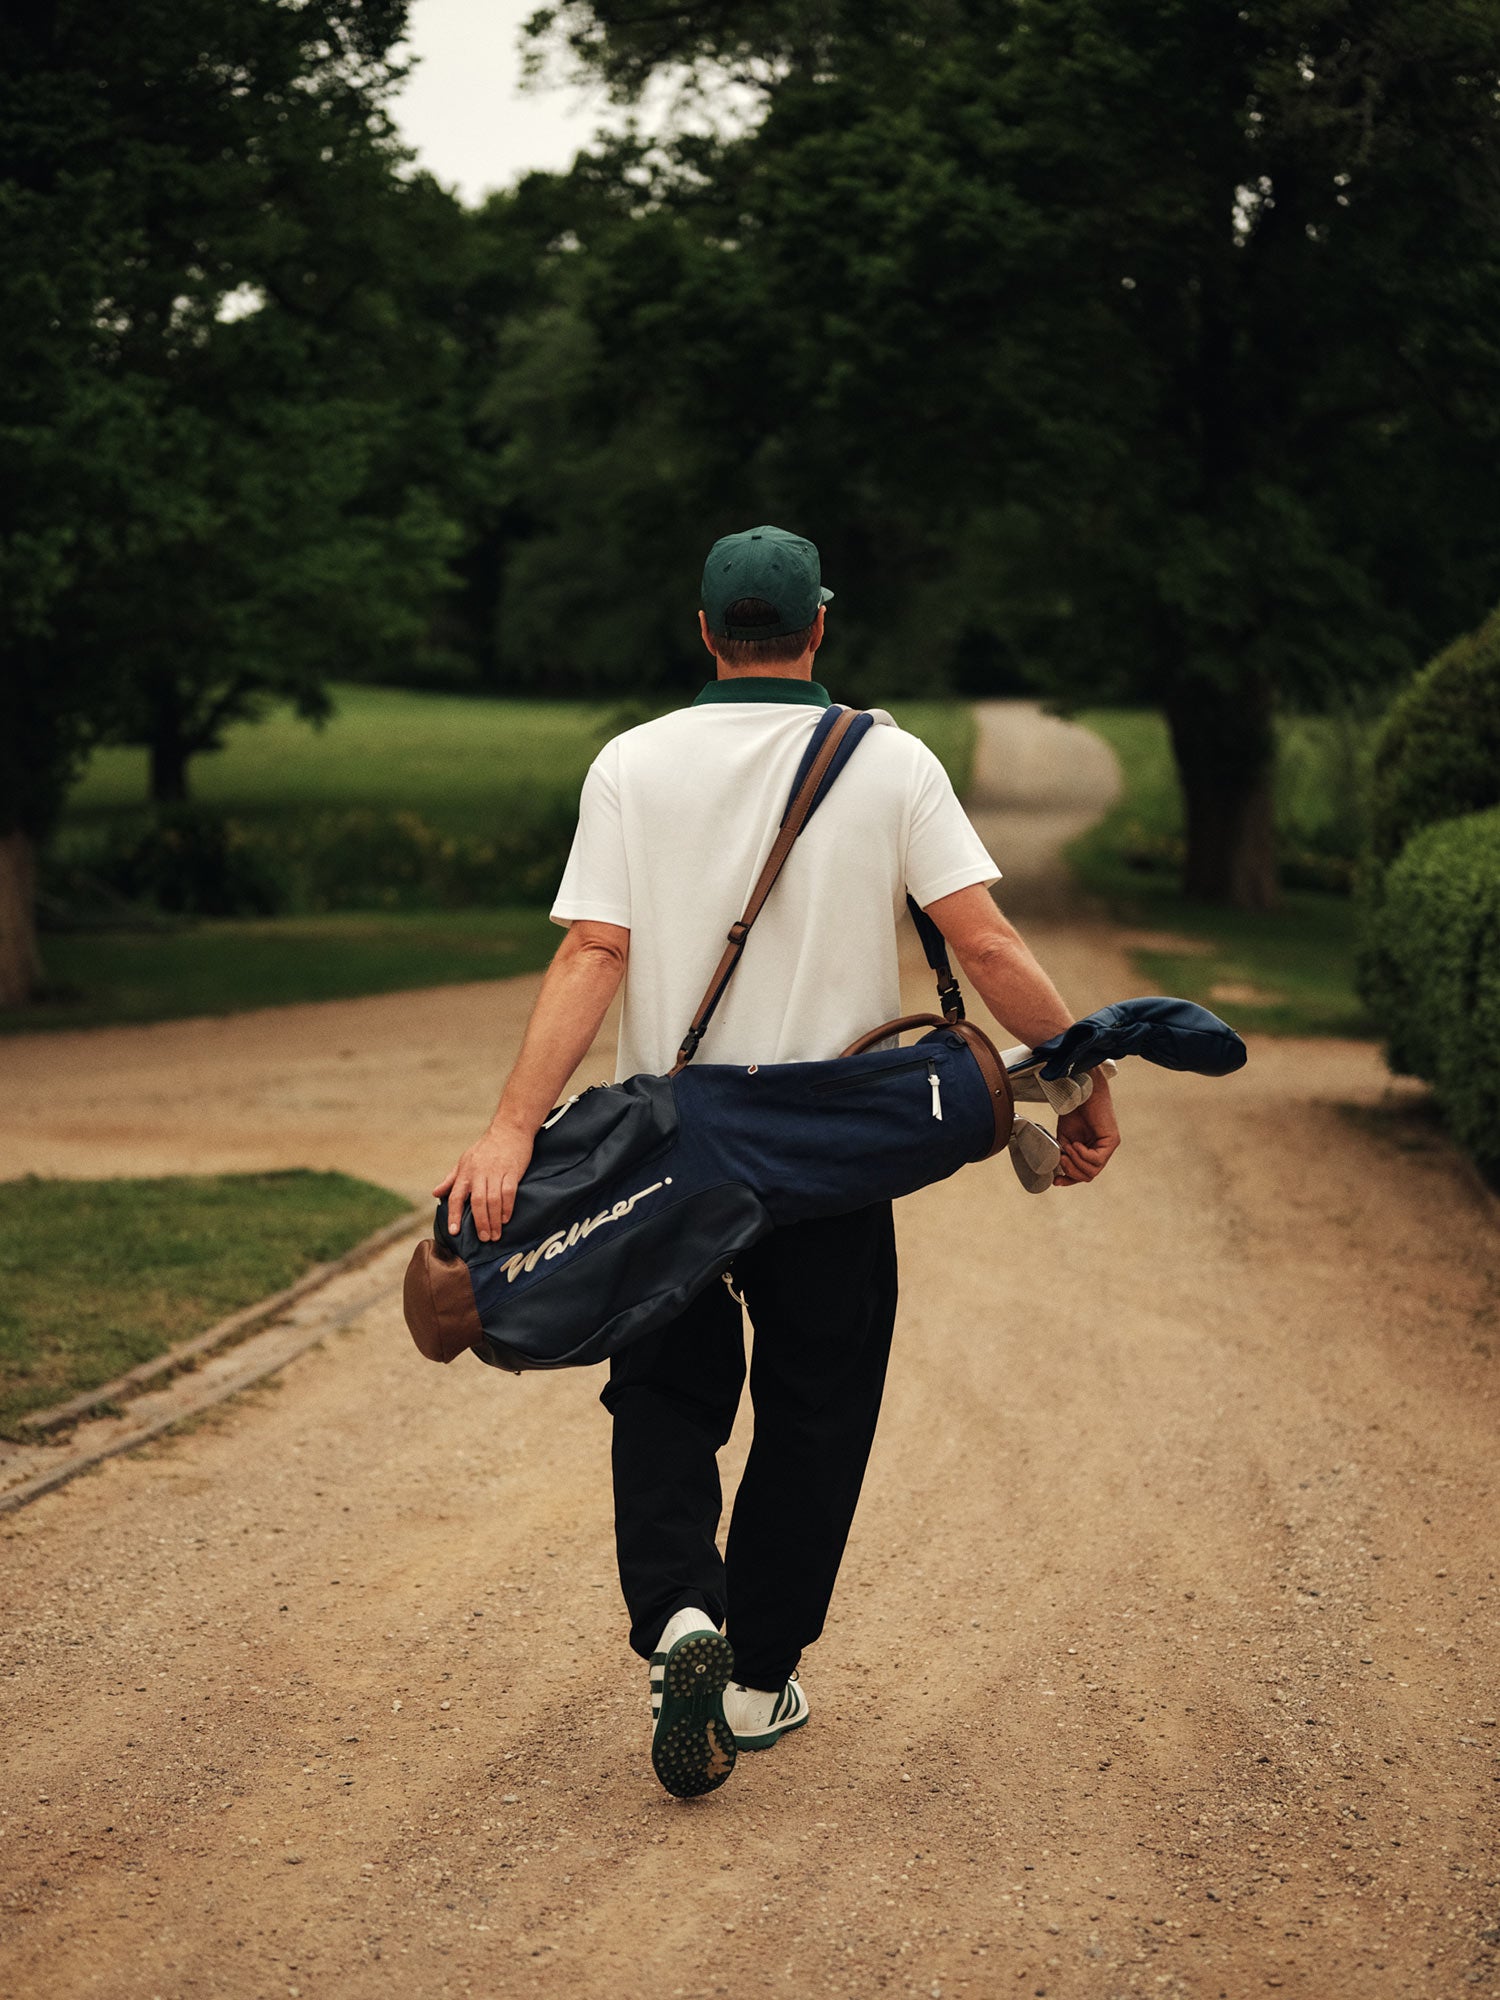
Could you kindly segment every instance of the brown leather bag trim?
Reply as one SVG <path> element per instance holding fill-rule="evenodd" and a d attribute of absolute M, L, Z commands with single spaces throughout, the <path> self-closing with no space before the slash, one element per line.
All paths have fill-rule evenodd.
<path fill-rule="evenodd" d="M 457 1255 L 429 1238 L 417 1244 L 405 1274 L 403 1300 L 405 1319 L 417 1347 L 426 1358 L 446 1364 L 475 1345 L 484 1335 L 477 1309 L 468 1267 Z"/>
<path fill-rule="evenodd" d="M 968 1045 L 984 1078 L 990 1097 L 995 1123 L 995 1139 L 985 1157 L 992 1157 L 1008 1145 L 1014 1126 L 1014 1099 L 1009 1077 L 999 1053 L 986 1033 L 971 1021 L 964 1020 L 948 1024 Z"/>
<path fill-rule="evenodd" d="M 881 1041 L 914 1027 L 933 1027 L 946 1029 L 962 1038 L 976 1061 L 990 1097 L 995 1123 L 994 1142 L 984 1157 L 991 1157 L 1008 1145 L 1014 1125 L 1014 1102 L 1010 1081 L 998 1052 L 986 1033 L 969 1020 L 949 1021 L 935 1014 L 923 1013 L 897 1018 L 870 1030 L 841 1052 L 841 1058 L 864 1053 Z"/>

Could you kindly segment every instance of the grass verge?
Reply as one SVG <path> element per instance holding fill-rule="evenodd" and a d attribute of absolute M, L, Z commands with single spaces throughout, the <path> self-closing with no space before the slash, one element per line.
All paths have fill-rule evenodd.
<path fill-rule="evenodd" d="M 408 1209 L 408 1202 L 388 1190 L 338 1174 L 300 1170 L 246 1175 L 81 1182 L 25 1179 L 0 1184 L 0 1432 L 30 1412 L 94 1388 L 291 1283 L 312 1265 L 335 1258 Z"/>
<path fill-rule="evenodd" d="M 1089 710 L 1074 718 L 1110 743 L 1120 761 L 1125 784 L 1120 800 L 1103 819 L 1070 846 L 1067 856 L 1081 884 L 1104 901 L 1114 918 L 1144 933 L 1132 954 L 1141 974 L 1160 990 L 1198 1001 L 1242 1028 L 1278 1034 L 1329 1034 L 1372 1038 L 1377 1033 L 1354 988 L 1355 919 L 1350 897 L 1309 889 L 1288 889 L 1278 910 L 1263 914 L 1235 911 L 1183 897 L 1171 875 L 1131 865 L 1143 831 L 1150 840 L 1181 832 L 1180 800 L 1166 730 L 1160 716 L 1139 711 Z M 1305 724 L 1300 727 L 1294 794 L 1278 801 L 1285 823 L 1308 825 L 1339 805 L 1325 797 L 1312 775 Z"/>
<path fill-rule="evenodd" d="M 169 931 L 107 931 L 53 935 L 44 940 L 48 996 L 25 1007 L 0 1011 L 0 1032 L 56 1030 L 231 1013 L 262 1007 L 344 998 L 502 977 L 538 969 L 546 964 L 562 935 L 541 910 L 467 909 L 458 911 L 327 914 L 309 917 L 197 922 Z"/>

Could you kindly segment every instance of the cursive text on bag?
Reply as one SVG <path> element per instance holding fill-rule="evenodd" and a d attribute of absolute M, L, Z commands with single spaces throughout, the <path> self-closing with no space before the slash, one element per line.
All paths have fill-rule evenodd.
<path fill-rule="evenodd" d="M 638 1202 L 661 1189 L 666 1183 L 658 1181 L 621 1200 L 590 1218 L 575 1222 L 566 1230 L 554 1232 L 528 1252 L 514 1255 L 501 1263 L 508 1282 L 513 1282 L 520 1274 L 532 1272 L 540 1261 L 556 1258 L 574 1247 L 600 1227 L 628 1216 Z"/>

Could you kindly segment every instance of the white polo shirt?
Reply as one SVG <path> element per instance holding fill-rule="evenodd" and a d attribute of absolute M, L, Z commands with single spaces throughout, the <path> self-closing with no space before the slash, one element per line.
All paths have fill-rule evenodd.
<path fill-rule="evenodd" d="M 818 683 L 759 677 L 710 683 L 692 706 L 626 731 L 605 745 L 584 779 L 577 832 L 551 915 L 561 925 L 593 919 L 631 930 L 616 1077 L 668 1069 L 774 841 L 797 769 L 828 695 Z M 1001 875 L 964 813 L 937 756 L 880 710 L 881 726 L 868 730 L 797 841 L 755 926 L 698 1053 L 699 1062 L 748 1064 L 832 1058 L 863 1032 L 900 1012 L 897 930 L 909 891 L 921 907 L 971 884 L 992 884 Z"/>

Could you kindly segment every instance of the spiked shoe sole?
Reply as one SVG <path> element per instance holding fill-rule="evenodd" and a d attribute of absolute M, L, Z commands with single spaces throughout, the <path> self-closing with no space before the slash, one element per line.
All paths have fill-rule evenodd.
<path fill-rule="evenodd" d="M 652 1738 L 652 1765 L 665 1790 L 679 1798 L 699 1797 L 719 1787 L 732 1773 L 736 1758 L 736 1741 L 724 1718 L 723 1695 L 733 1673 L 733 1652 L 727 1640 L 715 1631 L 692 1632 L 672 1646 L 663 1659 L 660 1707 Z"/>

